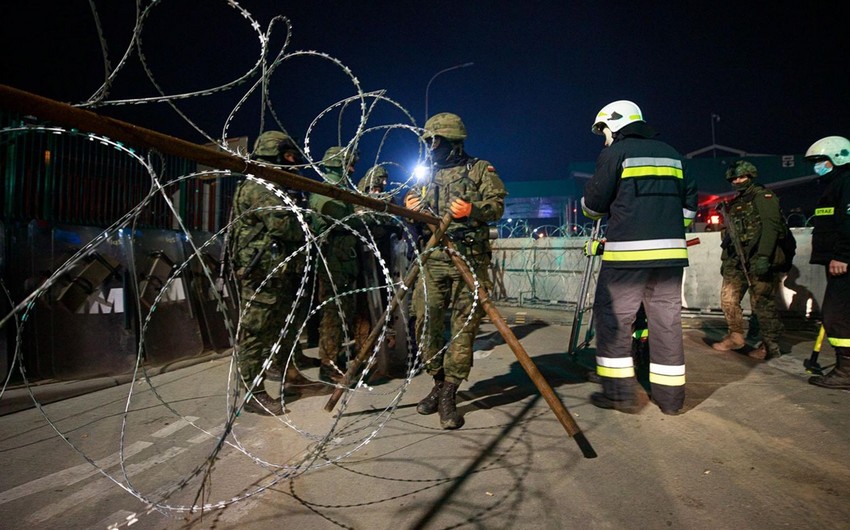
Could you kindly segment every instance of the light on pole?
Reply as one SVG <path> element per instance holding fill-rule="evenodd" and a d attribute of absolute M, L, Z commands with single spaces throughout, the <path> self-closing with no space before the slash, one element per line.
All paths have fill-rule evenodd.
<path fill-rule="evenodd" d="M 715 122 L 720 122 L 720 116 L 712 112 L 711 117 L 711 123 L 712 145 L 712 149 L 714 157 L 716 158 L 716 151 L 715 128 Z"/>
<path fill-rule="evenodd" d="M 425 120 L 429 119 L 428 109 L 429 93 L 430 87 L 433 81 L 440 75 L 446 72 L 457 69 L 471 66 L 475 63 L 469 62 L 467 63 L 459 64 L 442 70 L 433 75 L 429 81 L 426 87 L 425 98 Z"/>

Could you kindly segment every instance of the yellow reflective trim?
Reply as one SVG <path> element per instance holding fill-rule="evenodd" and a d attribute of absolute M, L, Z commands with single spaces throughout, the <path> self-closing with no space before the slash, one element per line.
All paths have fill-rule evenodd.
<path fill-rule="evenodd" d="M 683 375 L 673 376 L 654 373 L 649 373 L 649 382 L 667 386 L 685 386 L 685 376 Z"/>
<path fill-rule="evenodd" d="M 624 178 L 628 178 L 650 176 L 657 176 L 674 177 L 680 179 L 684 178 L 682 168 L 668 167 L 648 166 L 624 167 L 621 177 Z"/>
<path fill-rule="evenodd" d="M 648 329 L 637 329 L 633 334 L 633 338 L 638 339 L 647 338 L 649 334 Z"/>
<path fill-rule="evenodd" d="M 688 259 L 688 253 L 686 248 L 661 249 L 637 251 L 610 251 L 607 247 L 602 257 L 603 261 L 638 261 L 659 260 Z"/>
<path fill-rule="evenodd" d="M 601 366 L 597 365 L 597 374 L 602 377 L 619 378 L 627 378 L 634 377 L 635 375 L 634 367 L 632 366 L 620 368 L 614 368 Z"/>
<path fill-rule="evenodd" d="M 831 346 L 836 347 L 846 347 L 850 348 L 850 339 L 838 338 L 828 337 L 828 341 Z"/>
<path fill-rule="evenodd" d="M 822 216 L 833 215 L 834 213 L 834 208 L 832 207 L 824 207 L 822 208 L 816 208 L 814 214 L 816 216 Z"/>
<path fill-rule="evenodd" d="M 694 219 L 690 218 L 685 218 L 684 221 L 684 225 L 686 228 L 689 227 L 693 224 Z"/>

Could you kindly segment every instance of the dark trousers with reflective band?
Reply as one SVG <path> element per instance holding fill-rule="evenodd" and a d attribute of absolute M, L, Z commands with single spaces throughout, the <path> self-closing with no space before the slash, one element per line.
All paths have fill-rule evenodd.
<path fill-rule="evenodd" d="M 827 284 L 822 305 L 823 324 L 828 341 L 836 350 L 838 354 L 844 357 L 850 357 L 850 275 L 832 276 L 827 274 Z"/>
<path fill-rule="evenodd" d="M 650 379 L 652 398 L 663 408 L 677 410 L 683 407 L 685 392 L 685 366 L 681 319 L 681 291 L 683 272 L 681 267 L 622 269 L 603 266 L 598 279 L 594 304 L 597 353 L 597 372 L 601 378 L 605 394 L 612 399 L 626 399 L 633 395 L 636 383 L 633 360 L 631 354 L 632 329 L 640 304 L 644 304 L 648 323 L 650 355 Z"/>

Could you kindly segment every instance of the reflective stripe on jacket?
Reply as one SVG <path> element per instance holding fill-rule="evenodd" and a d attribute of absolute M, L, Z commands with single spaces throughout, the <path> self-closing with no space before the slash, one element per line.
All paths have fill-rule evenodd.
<path fill-rule="evenodd" d="M 666 143 L 643 136 L 637 131 L 631 132 L 624 130 L 627 134 L 616 139 L 612 145 L 603 149 L 597 161 L 594 175 L 585 187 L 582 207 L 588 216 L 608 215 L 605 250 L 602 257 L 604 266 L 624 268 L 688 266 L 688 257 L 684 229 L 695 218 L 697 206 L 697 191 L 695 182 L 683 171 L 681 157 L 677 151 Z"/>

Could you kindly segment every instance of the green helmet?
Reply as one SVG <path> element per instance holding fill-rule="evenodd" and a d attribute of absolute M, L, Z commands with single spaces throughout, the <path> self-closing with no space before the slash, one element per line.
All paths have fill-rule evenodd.
<path fill-rule="evenodd" d="M 296 149 L 295 145 L 291 138 L 286 134 L 280 131 L 273 130 L 262 133 L 256 140 L 254 146 L 253 155 L 259 157 L 275 157 L 281 154 L 284 148 Z"/>
<path fill-rule="evenodd" d="M 427 120 L 424 126 L 425 131 L 422 136 L 425 138 L 431 138 L 435 136 L 440 136 L 452 141 L 461 141 L 467 139 L 467 129 L 459 116 L 451 113 L 443 112 L 435 115 Z"/>
<path fill-rule="evenodd" d="M 355 164 L 359 159 L 359 154 L 356 150 L 352 153 L 341 146 L 335 146 L 328 148 L 324 154 L 321 164 L 327 168 L 341 168 L 345 165 L 346 167 Z"/>
<path fill-rule="evenodd" d="M 382 191 L 388 179 L 388 173 L 384 166 L 380 165 L 376 165 L 370 169 L 362 179 L 358 182 L 358 190 L 363 193 L 369 193 L 369 188 L 376 187 L 380 187 Z"/>
<path fill-rule="evenodd" d="M 731 181 L 738 177 L 745 176 L 749 176 L 752 180 L 758 177 L 758 171 L 756 166 L 749 162 L 744 160 L 739 160 L 732 163 L 725 173 L 725 177 L 727 181 Z"/>

